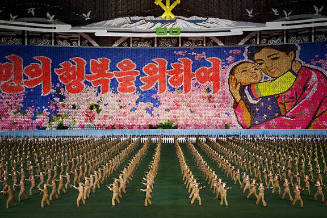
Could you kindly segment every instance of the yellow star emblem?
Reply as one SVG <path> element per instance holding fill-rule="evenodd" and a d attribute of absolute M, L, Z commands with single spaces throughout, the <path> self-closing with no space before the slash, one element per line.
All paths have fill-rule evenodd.
<path fill-rule="evenodd" d="M 175 16 L 172 12 L 173 9 L 179 4 L 180 4 L 181 0 L 175 0 L 175 1 L 171 6 L 170 4 L 170 0 L 166 0 L 166 4 L 165 6 L 162 2 L 162 0 L 155 0 L 155 4 L 160 6 L 165 12 L 164 13 L 161 17 L 167 19 L 165 20 L 170 20 L 170 18 L 174 18 Z"/>

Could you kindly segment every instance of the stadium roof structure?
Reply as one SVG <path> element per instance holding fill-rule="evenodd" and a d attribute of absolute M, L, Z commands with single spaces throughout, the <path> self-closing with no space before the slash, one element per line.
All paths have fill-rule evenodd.
<path fill-rule="evenodd" d="M 215 18 L 189 17 L 189 18 L 178 16 L 174 20 L 170 21 L 163 20 L 161 17 L 154 17 L 150 16 L 148 17 L 130 17 L 118 18 L 111 20 L 99 22 L 80 27 L 82 29 L 93 29 L 98 31 L 94 32 L 96 36 L 110 36 L 141 37 L 156 37 L 156 28 L 179 28 L 181 32 L 180 36 L 194 37 L 199 36 L 219 36 L 238 35 L 242 35 L 241 28 L 250 28 L 263 27 L 264 24 L 248 22 L 240 22 L 223 19 Z"/>
<path fill-rule="evenodd" d="M 199 36 L 203 37 L 218 36 L 222 36 L 243 35 L 243 32 L 278 30 L 283 30 L 303 28 L 310 28 L 327 26 L 327 17 L 318 15 L 298 15 L 294 16 L 291 16 L 286 19 L 280 19 L 275 21 L 263 23 L 233 21 L 224 19 L 214 18 L 206 18 L 193 16 L 188 18 L 177 15 L 175 20 L 168 21 L 164 20 L 160 17 L 146 16 L 148 17 L 141 17 L 137 16 L 133 17 L 123 17 L 94 23 L 81 26 L 72 26 L 56 20 L 50 21 L 44 18 L 21 18 L 14 21 L 10 21 L 0 20 L 0 29 L 45 32 L 59 32 L 63 33 L 67 32 L 84 33 L 93 33 L 97 36 L 126 37 L 156 37 L 156 28 L 160 27 L 173 28 L 180 28 L 181 32 L 180 37 L 195 37 Z"/>

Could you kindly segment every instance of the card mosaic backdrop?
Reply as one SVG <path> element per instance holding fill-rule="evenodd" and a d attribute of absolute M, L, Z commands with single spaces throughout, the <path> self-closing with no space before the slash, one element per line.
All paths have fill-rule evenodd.
<path fill-rule="evenodd" d="M 327 82 L 326 78 L 327 60 L 327 43 L 307 43 L 298 45 L 237 47 L 195 48 L 167 48 L 163 49 L 147 48 L 77 48 L 22 46 L 0 46 L 0 130 L 57 129 L 138 129 L 161 128 L 196 129 L 256 128 L 267 129 L 302 129 L 306 128 L 327 129 Z M 275 88 L 270 91 L 271 84 Z"/>

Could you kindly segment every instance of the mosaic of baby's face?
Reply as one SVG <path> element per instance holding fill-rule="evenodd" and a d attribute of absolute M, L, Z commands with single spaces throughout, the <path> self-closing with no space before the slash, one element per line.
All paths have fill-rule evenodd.
<path fill-rule="evenodd" d="M 238 82 L 242 84 L 240 85 L 247 85 L 260 82 L 261 81 L 263 76 L 262 72 L 255 63 L 242 63 L 233 70 L 235 71 L 234 75 Z"/>

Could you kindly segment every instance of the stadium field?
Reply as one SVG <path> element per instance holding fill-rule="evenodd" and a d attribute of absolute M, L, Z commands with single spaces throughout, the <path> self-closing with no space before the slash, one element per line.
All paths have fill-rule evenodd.
<path fill-rule="evenodd" d="M 182 180 L 182 176 L 174 144 L 162 144 L 161 157 L 159 164 L 158 172 L 152 194 L 152 205 L 147 207 L 143 206 L 145 193 L 138 190 L 145 187 L 141 183 L 142 179 L 147 171 L 157 144 L 152 143 L 145 157 L 136 170 L 133 179 L 127 186 L 127 193 L 123 195 L 120 203 L 114 207 L 111 204 L 112 192 L 107 189 L 104 184 L 112 183 L 113 179 L 117 177 L 121 169 L 127 164 L 128 160 L 123 163 L 120 167 L 96 192 L 91 194 L 90 198 L 86 200 L 86 205 L 81 205 L 78 209 L 76 206 L 76 198 L 78 194 L 77 190 L 69 189 L 66 194 L 62 194 L 58 200 L 51 201 L 51 205 L 40 209 L 41 195 L 35 192 L 32 196 L 13 207 L 6 209 L 5 204 L 7 198 L 4 194 L 0 196 L 0 218 L 27 218 L 31 217 L 36 218 L 40 217 L 53 218 L 76 217 L 127 217 L 156 217 L 160 218 L 177 217 L 244 217 L 280 217 L 327 217 L 326 208 L 321 206 L 320 202 L 313 199 L 313 196 L 301 195 L 304 202 L 304 208 L 300 208 L 299 203 L 294 207 L 291 206 L 289 200 L 281 200 L 278 194 L 272 194 L 270 190 L 265 191 L 265 198 L 269 207 L 256 206 L 254 196 L 246 200 L 239 185 L 234 185 L 230 179 L 225 177 L 224 173 L 197 146 L 196 147 L 204 159 L 227 184 L 231 188 L 228 192 L 227 198 L 229 203 L 229 207 L 220 206 L 219 202 L 206 183 L 203 176 L 195 163 L 189 150 L 184 144 L 180 144 L 186 159 L 187 163 L 195 176 L 202 186 L 207 186 L 199 192 L 202 199 L 202 206 L 198 206 L 197 201 L 192 206 L 186 189 Z M 18 193 L 16 190 L 15 194 L 17 198 Z M 30 185 L 27 181 L 26 185 Z"/>

